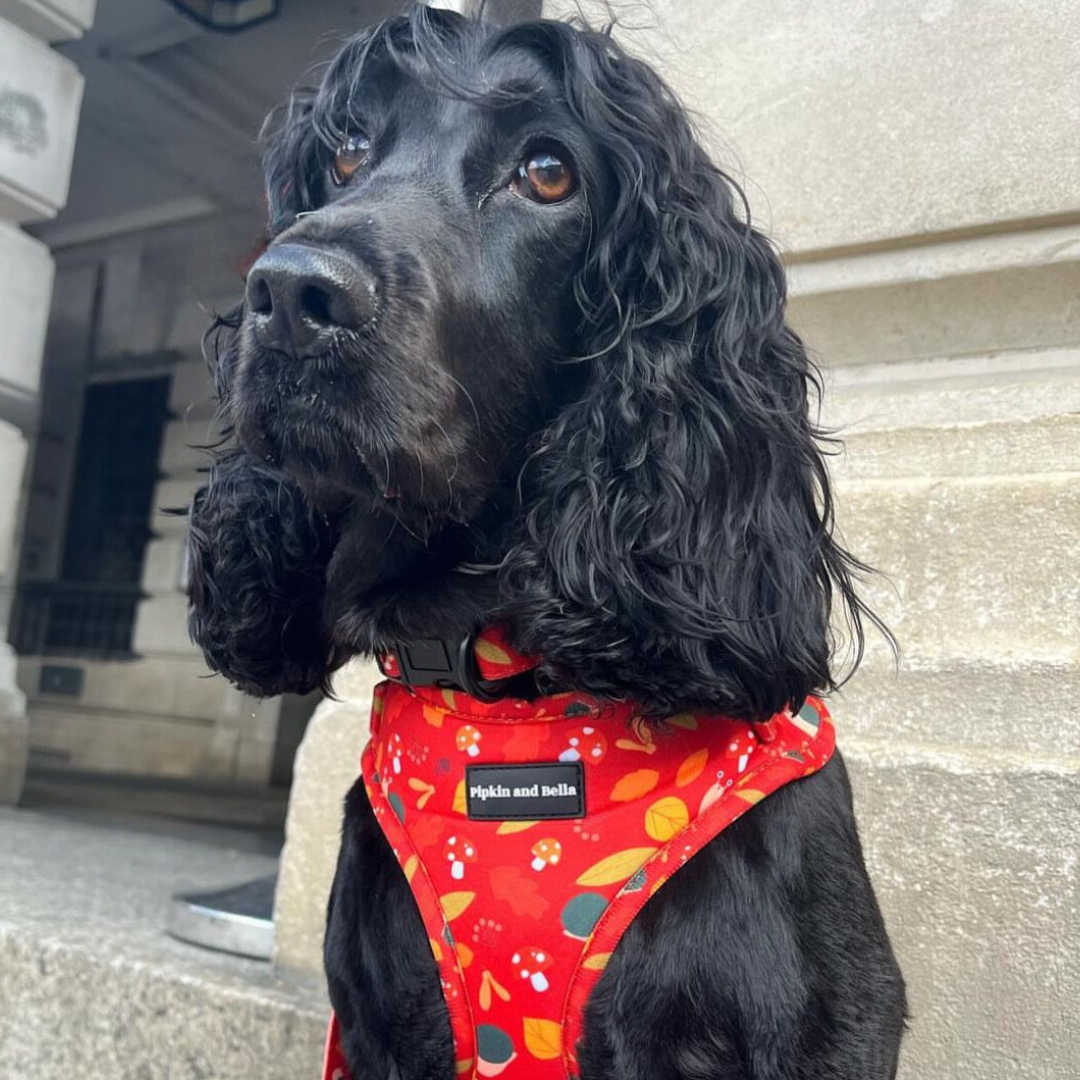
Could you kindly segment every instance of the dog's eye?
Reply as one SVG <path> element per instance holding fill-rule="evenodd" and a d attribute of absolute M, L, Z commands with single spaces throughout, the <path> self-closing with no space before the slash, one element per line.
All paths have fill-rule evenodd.
<path fill-rule="evenodd" d="M 511 185 L 514 194 L 545 204 L 556 203 L 564 200 L 575 192 L 577 185 L 577 179 L 571 167 L 555 149 L 544 149 L 530 153 L 519 165 L 518 172 Z"/>
<path fill-rule="evenodd" d="M 367 136 L 361 134 L 349 137 L 339 148 L 336 153 L 331 171 L 334 182 L 339 186 L 345 184 L 366 161 L 371 151 L 371 143 Z"/>

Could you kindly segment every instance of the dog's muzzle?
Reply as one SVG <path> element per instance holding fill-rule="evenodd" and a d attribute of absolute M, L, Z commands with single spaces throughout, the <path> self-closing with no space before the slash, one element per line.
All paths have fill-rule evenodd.
<path fill-rule="evenodd" d="M 302 361 L 324 355 L 341 333 L 361 331 L 375 320 L 379 304 L 378 284 L 374 276 L 357 261 L 341 253 L 327 251 L 295 243 L 286 243 L 269 248 L 251 268 L 247 279 L 246 305 L 256 338 L 263 347 L 280 351 Z"/>

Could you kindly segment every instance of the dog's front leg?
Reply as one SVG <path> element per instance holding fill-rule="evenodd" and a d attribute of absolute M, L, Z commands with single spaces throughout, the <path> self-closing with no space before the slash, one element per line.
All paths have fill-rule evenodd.
<path fill-rule="evenodd" d="M 325 949 L 325 962 L 331 1001 L 339 1021 L 344 1052 L 355 1080 L 450 1080 L 455 1076 L 452 1036 L 437 969 L 424 926 L 409 887 L 372 812 L 360 780 L 347 796 L 341 849 L 329 905 Z"/>

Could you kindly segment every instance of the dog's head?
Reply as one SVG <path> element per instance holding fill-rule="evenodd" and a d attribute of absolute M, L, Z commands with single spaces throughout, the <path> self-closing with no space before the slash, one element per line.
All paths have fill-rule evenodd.
<path fill-rule="evenodd" d="M 244 313 L 233 361 L 228 406 L 244 446 L 330 498 L 368 499 L 417 526 L 471 520 L 496 487 L 520 469 L 526 441 L 549 417 L 576 377 L 568 367 L 583 345 L 575 288 L 597 213 L 606 203 L 612 183 L 602 141 L 590 135 L 563 85 L 568 75 L 557 60 L 572 40 L 555 24 L 497 31 L 448 13 L 419 9 L 416 15 L 388 21 L 348 42 L 315 92 L 295 97 L 272 133 L 267 159 L 272 242 L 248 275 Z"/>
<path fill-rule="evenodd" d="M 223 408 L 244 451 L 317 508 L 313 549 L 325 557 L 325 596 L 310 600 L 311 567 L 302 567 L 305 598 L 288 609 L 291 628 L 306 620 L 329 665 L 424 621 L 400 612 L 427 608 L 438 627 L 477 612 L 439 589 L 467 563 L 487 563 L 473 590 L 558 681 L 606 695 L 634 695 L 656 709 L 706 703 L 734 714 L 759 717 L 830 683 L 830 597 L 838 590 L 862 643 L 852 559 L 833 539 L 828 477 L 807 408 L 813 370 L 797 337 L 785 324 L 783 270 L 767 241 L 751 225 L 742 195 L 704 152 L 682 107 L 652 69 L 603 36 L 549 20 L 499 27 L 420 7 L 348 42 L 315 91 L 296 95 L 271 127 L 267 157 L 271 244 L 248 275 L 245 303 L 217 365 Z M 207 645 L 206 625 L 229 623 L 222 568 L 207 549 L 196 557 L 196 636 Z M 281 679 L 254 678 L 219 648 L 210 660 L 251 690 L 281 690 Z M 274 569 L 263 590 L 287 598 L 291 587 Z M 221 495 L 213 522 L 228 518 Z"/>

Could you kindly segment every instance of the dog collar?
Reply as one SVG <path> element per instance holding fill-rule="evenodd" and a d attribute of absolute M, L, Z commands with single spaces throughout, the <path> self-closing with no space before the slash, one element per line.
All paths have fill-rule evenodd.
<path fill-rule="evenodd" d="M 434 687 L 439 689 L 463 691 L 480 702 L 494 702 L 508 694 L 509 681 L 538 667 L 538 661 L 517 651 L 508 642 L 505 628 L 490 627 L 481 631 L 474 631 L 459 639 L 429 638 L 395 643 L 378 657 L 379 666 L 385 678 L 412 687 Z"/>

